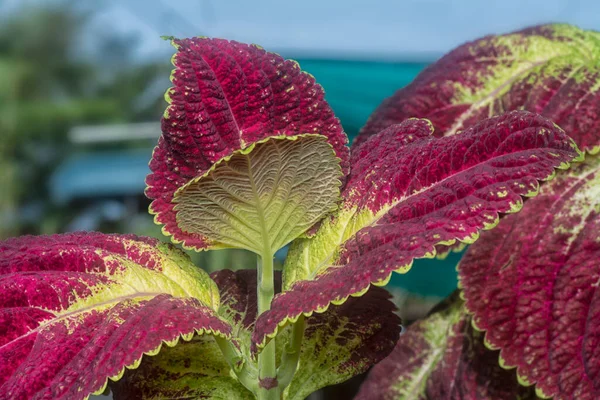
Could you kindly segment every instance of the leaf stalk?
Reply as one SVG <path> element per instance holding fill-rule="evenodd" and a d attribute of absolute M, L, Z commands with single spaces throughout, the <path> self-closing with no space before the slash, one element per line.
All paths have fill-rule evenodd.
<path fill-rule="evenodd" d="M 279 400 L 281 392 L 277 380 L 276 355 L 276 340 L 274 337 L 258 355 L 258 370 L 259 374 L 257 395 L 259 400 Z M 274 255 L 269 246 L 265 243 L 265 248 L 262 254 L 258 256 L 257 270 L 258 276 L 258 285 L 257 289 L 258 301 L 258 316 L 269 309 L 274 296 L 274 276 L 273 259 Z"/>

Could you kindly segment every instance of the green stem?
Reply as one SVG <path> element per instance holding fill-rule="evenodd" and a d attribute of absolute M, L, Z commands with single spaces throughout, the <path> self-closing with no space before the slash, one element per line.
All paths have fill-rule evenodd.
<path fill-rule="evenodd" d="M 304 335 L 305 324 L 303 314 L 298 319 L 294 324 L 292 328 L 292 336 L 286 347 L 283 355 L 281 364 L 278 370 L 277 375 L 279 386 L 282 391 L 289 385 L 297 369 L 299 361 L 302 342 Z"/>
<path fill-rule="evenodd" d="M 259 400 L 280 400 L 280 392 L 277 380 L 276 357 L 276 341 L 274 337 L 264 348 L 258 356 L 258 368 L 259 372 L 258 395 Z M 269 309 L 274 295 L 274 286 L 273 255 L 269 246 L 265 246 L 263 253 L 258 259 L 258 286 L 257 290 L 258 300 L 258 314 L 261 314 Z"/>
<path fill-rule="evenodd" d="M 236 346 L 231 341 L 218 336 L 215 336 L 214 338 L 227 362 L 236 375 L 239 381 L 249 390 L 255 393 L 258 389 L 258 372 L 254 366 L 245 361 L 244 357 L 240 353 Z"/>

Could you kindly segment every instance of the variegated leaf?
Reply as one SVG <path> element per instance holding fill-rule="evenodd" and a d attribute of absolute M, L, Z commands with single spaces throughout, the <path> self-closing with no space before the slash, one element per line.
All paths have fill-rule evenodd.
<path fill-rule="evenodd" d="M 150 209 L 157 223 L 164 225 L 163 232 L 187 247 L 199 250 L 242 246 L 254 250 L 255 229 L 259 229 L 258 239 L 275 236 L 280 228 L 282 241 L 317 221 L 334 206 L 338 196 L 331 196 L 348 170 L 348 156 L 347 139 L 338 120 L 325 100 L 323 91 L 311 75 L 301 71 L 297 63 L 267 52 L 258 46 L 217 39 L 194 38 L 171 41 L 178 50 L 173 59 L 175 69 L 171 77 L 174 87 L 167 91 L 166 98 L 169 104 L 162 121 L 162 134 L 150 164 L 152 172 L 147 179 L 147 196 L 153 200 Z M 304 216 L 306 205 L 298 199 L 298 193 L 312 186 L 326 190 L 310 192 L 307 201 L 319 205 Z M 203 207 L 208 196 L 195 197 L 196 189 L 206 184 L 212 186 L 211 197 L 213 207 Z M 239 219 L 252 223 L 253 214 L 263 214 L 259 225 L 246 229 Z M 265 154 L 278 161 L 267 168 L 256 164 Z M 263 180 L 260 187 L 247 180 L 252 177 Z M 242 164 L 253 167 L 251 171 L 235 170 Z M 200 209 L 200 214 L 191 216 L 185 211 Z M 322 170 L 318 177 L 312 172 L 315 167 Z M 291 222 L 278 224 L 278 220 L 284 221 L 288 216 Z M 209 221 L 203 222 L 208 213 L 212 216 Z M 224 182 L 214 177 L 224 177 Z M 248 216 L 248 208 L 254 208 Z"/>
<path fill-rule="evenodd" d="M 154 239 L 125 235 L 107 235 L 96 233 L 75 233 L 71 234 L 37 237 L 27 236 L 0 242 L 0 362 L 0 399 L 50 398 L 55 399 L 85 399 L 91 393 L 104 391 L 108 378 L 118 380 L 126 368 L 137 368 L 144 354 L 156 354 L 164 343 L 173 347 L 180 339 L 189 340 L 195 335 L 215 335 L 228 339 L 232 328 L 215 313 L 220 304 L 217 287 L 207 274 L 193 265 L 183 253 Z"/>
<path fill-rule="evenodd" d="M 536 26 L 506 35 L 489 36 L 461 45 L 424 70 L 413 82 L 384 101 L 372 115 L 354 143 L 358 144 L 387 127 L 413 117 L 430 119 L 439 135 L 451 135 L 489 117 L 509 111 L 523 109 L 540 114 L 561 126 L 575 141 L 581 149 L 593 153 L 600 151 L 596 138 L 597 133 L 600 129 L 600 32 L 585 30 L 566 24 Z"/>
<path fill-rule="evenodd" d="M 385 285 L 394 271 L 404 273 L 410 268 L 414 259 L 435 256 L 436 246 L 453 244 L 457 241 L 470 243 L 477 239 L 480 230 L 493 228 L 498 222 L 498 214 L 518 211 L 522 205 L 522 197 L 537 194 L 539 180 L 551 179 L 555 168 L 565 168 L 580 155 L 574 143 L 554 123 L 530 113 L 521 111 L 486 120 L 458 135 L 441 138 L 432 137 L 433 130 L 429 121 L 412 119 L 386 129 L 353 149 L 351 162 L 353 167 L 343 194 L 343 202 L 339 211 L 324 221 L 313 239 L 298 239 L 291 248 L 284 269 L 284 292 L 274 298 L 271 309 L 259 317 L 253 337 L 255 351 L 262 346 L 283 326 L 301 316 L 325 311 L 330 304 L 341 304 L 350 296 L 361 296 L 372 284 Z"/>
<path fill-rule="evenodd" d="M 182 342 L 172 348 L 166 348 L 154 357 L 145 357 L 138 368 L 130 371 L 126 371 L 124 377 L 118 381 L 109 383 L 114 400 L 160 400 L 175 399 L 252 400 L 256 398 L 232 375 L 231 369 L 222 354 L 220 349 L 211 336 L 195 336 L 190 342 Z"/>
<path fill-rule="evenodd" d="M 473 329 L 471 325 L 471 320 L 464 310 L 463 303 L 456 293 L 432 311 L 430 316 L 408 327 L 407 331 L 400 339 L 393 352 L 371 370 L 355 400 L 439 400 L 443 399 L 464 400 L 533 400 L 537 397 L 532 389 L 523 387 L 518 384 L 515 372 L 503 370 L 497 363 L 497 352 L 488 351 L 483 342 L 483 334 Z"/>
<path fill-rule="evenodd" d="M 597 290 L 600 277 L 600 160 L 597 156 L 587 156 L 586 163 L 570 169 L 543 187 L 539 196 L 531 201 L 521 215 L 507 217 L 492 235 L 484 234 L 478 243 L 471 247 L 459 265 L 459 283 L 464 289 L 468 310 L 474 313 L 473 320 L 478 328 L 486 331 L 486 342 L 492 349 L 500 349 L 500 363 L 506 368 L 516 367 L 520 382 L 526 385 L 536 384 L 537 391 L 540 396 L 558 399 L 597 399 L 600 395 L 600 296 Z"/>
<path fill-rule="evenodd" d="M 320 388 L 342 382 L 365 371 L 371 366 L 387 356 L 395 344 L 400 333 L 400 319 L 394 313 L 395 307 L 386 291 L 379 288 L 372 288 L 364 297 L 353 299 L 339 307 L 332 307 L 325 313 L 307 318 L 297 371 L 283 395 L 285 399 L 301 400 Z M 250 336 L 255 323 L 257 309 L 256 290 L 256 271 L 243 270 L 235 272 L 225 270 L 216 272 L 211 275 L 220 288 L 222 301 L 220 312 L 230 322 L 248 360 L 251 360 L 250 347 Z M 280 360 L 291 332 L 285 330 L 277 337 L 277 360 Z M 280 275 L 276 274 L 276 287 L 278 292 L 280 287 Z"/>

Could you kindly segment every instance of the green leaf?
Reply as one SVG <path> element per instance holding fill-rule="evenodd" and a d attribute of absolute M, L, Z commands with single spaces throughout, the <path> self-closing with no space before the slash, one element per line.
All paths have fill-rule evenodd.
<path fill-rule="evenodd" d="M 307 325 L 300 355 L 299 367 L 284 395 L 287 400 L 302 400 L 319 389 L 343 382 L 365 371 L 386 357 L 397 341 L 401 330 L 399 317 L 394 313 L 395 307 L 391 301 L 389 291 L 373 286 L 364 297 L 350 299 L 340 307 L 331 307 L 326 313 L 314 315 L 307 319 Z"/>
<path fill-rule="evenodd" d="M 213 165 L 209 171 L 177 190 L 174 199 L 178 225 L 183 231 L 204 237 L 211 241 L 211 248 L 242 248 L 260 254 L 266 246 L 273 253 L 303 233 L 329 213 L 335 210 L 339 196 L 342 174 L 338 158 L 324 136 L 311 134 L 294 136 L 283 136 L 267 139 L 236 152 Z"/>
<path fill-rule="evenodd" d="M 145 399 L 150 400 L 177 399 L 249 400 L 255 397 L 235 378 L 231 376 L 231 371 L 219 348 L 212 337 L 204 336 L 196 336 L 191 342 L 182 342 L 175 347 L 163 349 L 157 356 L 144 359 L 138 369 L 127 372 L 121 380 L 110 384 L 116 400 L 130 400 Z"/>
<path fill-rule="evenodd" d="M 401 330 L 399 317 L 394 314 L 395 307 L 388 292 L 381 288 L 373 287 L 362 298 L 353 298 L 340 307 L 331 307 L 326 313 L 309 316 L 305 321 L 304 339 L 300 348 L 299 368 L 283 394 L 285 399 L 301 400 L 321 388 L 342 382 L 365 371 L 388 355 L 398 339 Z M 250 336 L 255 324 L 257 308 L 256 291 L 256 272 L 252 270 L 235 271 L 223 270 L 210 274 L 220 289 L 221 299 L 219 314 L 231 324 L 234 337 L 238 338 L 239 344 L 247 362 L 252 363 L 250 349 Z M 279 361 L 291 336 L 291 330 L 289 326 L 277 335 L 277 359 Z M 276 274 L 276 292 L 281 288 L 280 274 Z"/>

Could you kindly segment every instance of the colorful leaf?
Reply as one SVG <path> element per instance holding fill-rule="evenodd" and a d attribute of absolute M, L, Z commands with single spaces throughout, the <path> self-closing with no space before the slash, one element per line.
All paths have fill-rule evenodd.
<path fill-rule="evenodd" d="M 458 241 L 470 243 L 477 239 L 479 230 L 492 228 L 498 223 L 498 214 L 518 211 L 522 205 L 522 196 L 532 196 L 538 192 L 538 180 L 551 179 L 555 168 L 566 168 L 579 153 L 574 143 L 555 125 L 543 118 L 527 112 L 519 111 L 485 121 L 459 135 L 441 138 L 432 137 L 433 129 L 427 120 L 409 120 L 385 130 L 352 150 L 352 170 L 343 193 L 343 202 L 339 211 L 323 222 L 314 238 L 296 240 L 290 250 L 284 269 L 284 292 L 275 297 L 270 310 L 259 317 L 253 337 L 255 349 L 262 346 L 284 325 L 300 316 L 325 311 L 330 304 L 342 304 L 350 295 L 359 296 L 372 285 L 386 285 L 393 271 L 405 273 L 415 258 L 435 257 L 435 246 L 452 244 Z"/>
<path fill-rule="evenodd" d="M 468 310 L 474 313 L 473 319 L 476 327 L 486 331 L 486 342 L 490 348 L 500 349 L 500 364 L 507 368 L 516 367 L 521 383 L 527 385 L 536 384 L 539 396 L 560 399 L 595 399 L 600 397 L 600 296 L 597 290 L 600 273 L 600 158 L 588 157 L 586 163 L 570 169 L 542 188 L 541 195 L 529 203 L 525 211 L 517 217 L 507 217 L 492 235 L 483 235 L 479 242 L 471 247 L 459 265 L 459 278 L 464 290 Z"/>
<path fill-rule="evenodd" d="M 165 96 L 169 104 L 162 121 L 162 134 L 150 164 L 152 172 L 147 179 L 147 196 L 153 200 L 150 209 L 157 223 L 164 224 L 164 232 L 173 236 L 174 240 L 194 249 L 206 249 L 213 246 L 220 247 L 219 240 L 204 235 L 204 231 L 187 231 L 188 226 L 182 227 L 174 199 L 178 190 L 207 173 L 216 165 L 234 154 L 248 153 L 253 145 L 274 137 L 316 134 L 325 136 L 340 163 L 344 176 L 348 171 L 348 158 L 347 139 L 338 120 L 324 99 L 324 92 L 311 75 L 301 71 L 297 63 L 267 52 L 258 46 L 217 39 L 194 38 L 171 41 L 178 50 L 173 59 L 175 69 L 171 77 L 174 87 L 168 90 Z"/>
<path fill-rule="evenodd" d="M 212 248 L 232 247 L 246 249 L 261 255 L 266 242 L 272 254 L 302 234 L 326 215 L 335 210 L 339 199 L 341 171 L 336 157 L 323 135 L 302 135 L 290 137 L 271 138 L 253 145 L 221 160 L 202 176 L 195 178 L 179 189 L 173 199 L 178 225 L 184 232 L 193 232 L 206 238 Z"/>
<path fill-rule="evenodd" d="M 299 367 L 284 395 L 285 399 L 301 400 L 320 388 L 341 382 L 365 371 L 371 366 L 387 356 L 396 343 L 400 333 L 400 320 L 394 313 L 395 307 L 386 291 L 379 288 L 373 288 L 362 298 L 356 298 L 339 307 L 332 307 L 325 313 L 307 318 L 305 332 L 300 355 Z M 250 361 L 250 335 L 254 326 L 257 311 L 256 288 L 256 271 L 243 270 L 235 272 L 225 270 L 216 272 L 211 275 L 220 288 L 222 301 L 220 311 L 221 315 L 229 320 L 246 356 Z M 277 339 L 277 359 L 279 360 L 290 335 L 289 330 L 283 330 Z M 278 273 L 275 285 L 278 292 L 281 285 Z"/>
<path fill-rule="evenodd" d="M 364 372 L 387 356 L 393 348 L 399 337 L 401 331 L 400 318 L 394 313 L 395 307 L 388 292 L 381 288 L 373 287 L 363 298 L 351 298 L 341 306 L 330 308 L 325 314 L 317 314 L 307 319 L 307 325 L 301 353 L 299 368 L 286 392 L 286 399 L 302 400 L 318 389 L 345 381 Z"/>
<path fill-rule="evenodd" d="M 154 239 L 125 235 L 107 235 L 96 233 L 76 233 L 62 235 L 34 237 L 28 236 L 0 242 L 0 372 L 0 398 L 21 399 L 35 398 L 84 399 L 91 393 L 104 391 L 108 377 L 114 380 L 121 378 L 125 368 L 136 368 L 144 354 L 156 354 L 164 343 L 173 347 L 180 339 L 189 340 L 197 333 L 229 337 L 232 328 L 215 314 L 220 303 L 217 288 L 206 273 L 195 267 L 183 253 Z"/>
<path fill-rule="evenodd" d="M 470 318 L 464 311 L 463 303 L 456 293 L 435 309 L 429 317 L 410 326 L 405 334 L 401 337 L 392 353 L 373 368 L 364 382 L 355 400 L 379 399 L 384 400 L 425 400 L 454 399 L 477 400 L 492 399 L 497 400 L 536 399 L 534 390 L 519 385 L 514 371 L 503 370 L 497 363 L 497 352 L 488 351 L 483 342 L 483 335 L 472 328 Z"/>
<path fill-rule="evenodd" d="M 450 135 L 488 117 L 508 111 L 522 109 L 538 113 L 560 125 L 576 142 L 581 149 L 594 153 L 600 150 L 595 137 L 600 128 L 600 32 L 582 30 L 573 26 L 559 24 L 538 26 L 507 35 L 489 36 L 460 46 L 423 71 L 412 83 L 385 100 L 373 114 L 355 142 L 362 143 L 370 136 L 393 124 L 399 123 L 410 117 L 429 118 L 439 135 Z"/>
<path fill-rule="evenodd" d="M 237 379 L 232 377 L 230 368 L 213 338 L 209 336 L 195 336 L 190 342 L 182 342 L 172 348 L 166 348 L 154 357 L 145 357 L 138 369 L 126 371 L 124 377 L 118 381 L 109 384 L 115 400 L 122 400 L 195 399 L 250 400 L 255 398 Z"/>

